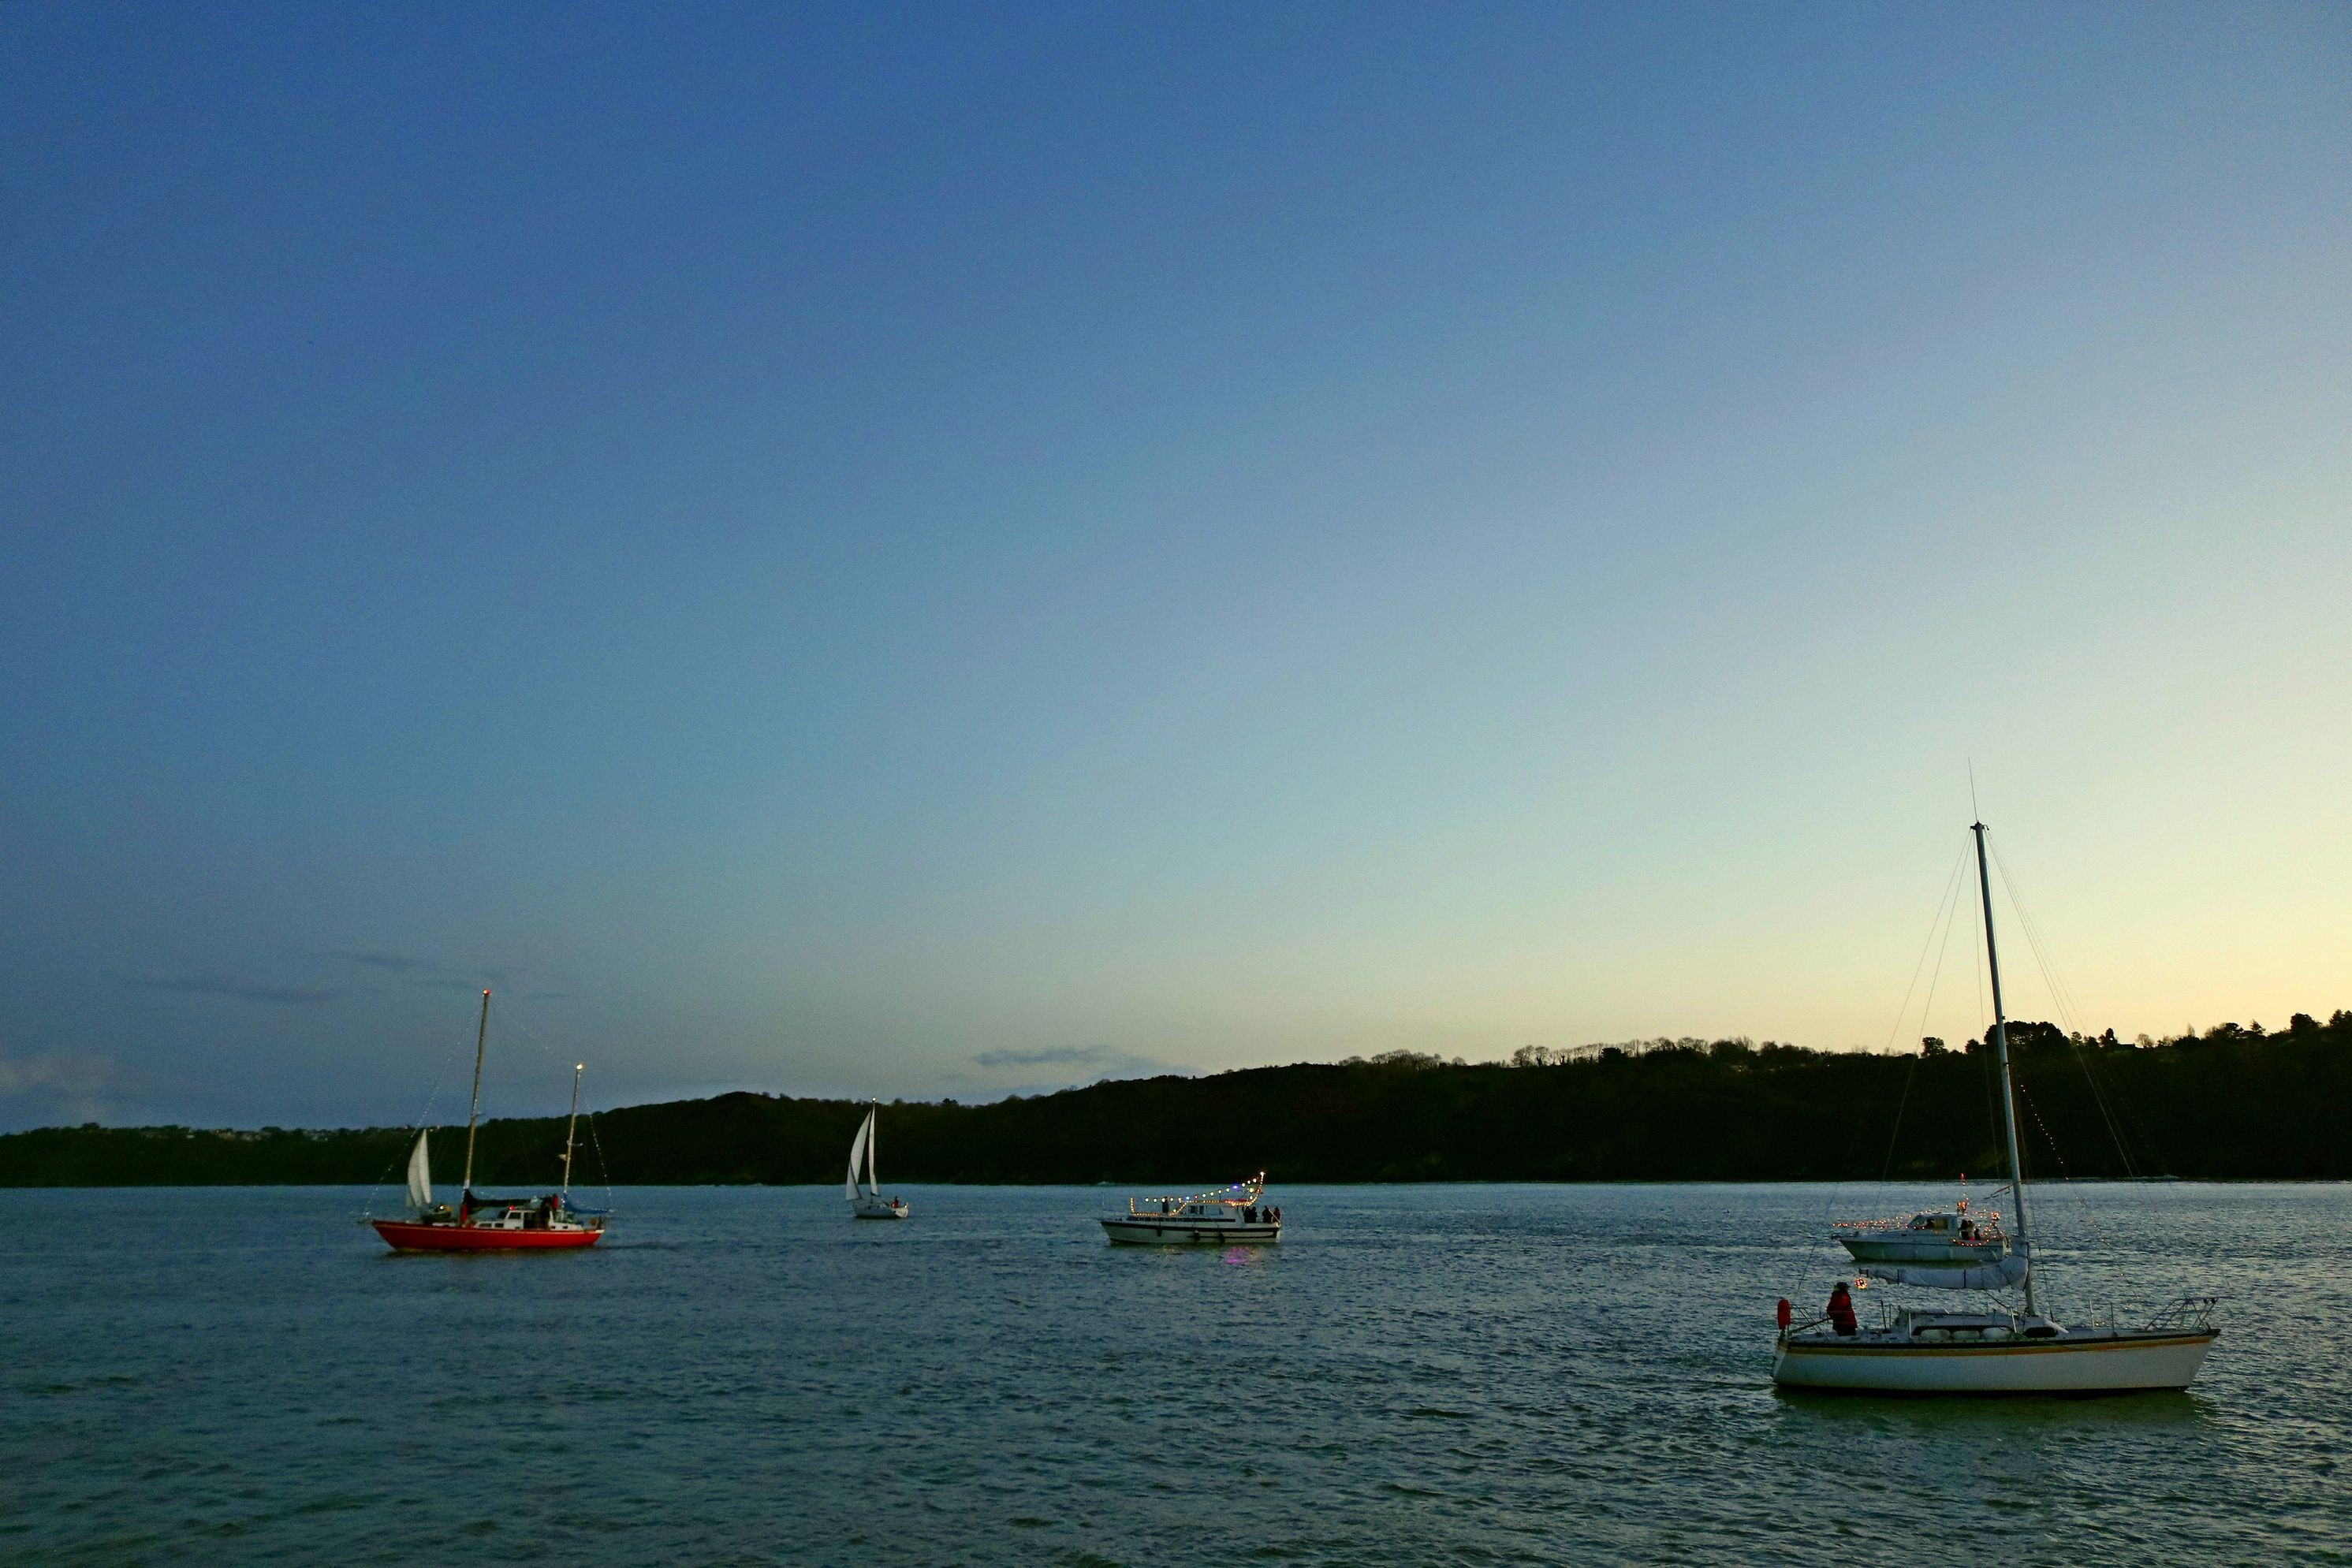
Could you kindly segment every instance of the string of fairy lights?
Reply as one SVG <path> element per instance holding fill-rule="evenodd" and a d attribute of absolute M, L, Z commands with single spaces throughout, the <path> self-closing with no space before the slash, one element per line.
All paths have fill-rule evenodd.
<path fill-rule="evenodd" d="M 1255 1205 L 1262 1195 L 1267 1174 L 1262 1171 L 1252 1178 L 1207 1192 L 1184 1197 L 1171 1196 L 1144 1197 L 1131 1200 L 1131 1204 L 1160 1204 L 1181 1207 L 1200 1203 L 1218 1202 L 1235 1207 Z"/>

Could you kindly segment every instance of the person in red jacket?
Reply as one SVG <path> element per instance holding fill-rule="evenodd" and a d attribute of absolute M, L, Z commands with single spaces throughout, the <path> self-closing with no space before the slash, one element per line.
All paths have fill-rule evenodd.
<path fill-rule="evenodd" d="M 1858 1333 L 1858 1323 L 1853 1304 L 1845 1281 L 1842 1280 L 1836 1282 L 1827 1305 L 1826 1312 L 1835 1332 L 1842 1336 L 1851 1336 Z"/>

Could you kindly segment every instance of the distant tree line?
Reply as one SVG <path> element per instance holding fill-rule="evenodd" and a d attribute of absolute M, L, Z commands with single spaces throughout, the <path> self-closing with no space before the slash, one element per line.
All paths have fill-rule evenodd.
<path fill-rule="evenodd" d="M 1769 1040 L 1658 1039 L 1559 1050 L 1528 1047 L 1506 1062 L 1475 1064 L 1403 1051 L 1367 1060 L 1112 1082 L 984 1105 L 894 1102 L 885 1113 L 887 1182 L 1207 1184 L 1265 1169 L 1281 1181 L 1869 1179 L 1995 1176 L 2002 1168 L 1993 1052 L 1982 1039 L 1952 1048 L 1932 1038 L 1906 1055 L 1822 1051 Z M 2321 1021 L 2301 1013 L 2281 1032 L 2232 1023 L 2165 1040 L 2069 1033 L 2042 1021 L 2010 1025 L 2028 1172 L 2037 1180 L 2166 1176 L 2235 1179 L 2352 1178 L 2352 1011 Z M 177 1127 L 109 1129 L 92 1124 L 0 1136 L 0 1186 L 398 1184 L 415 1129 L 205 1131 Z M 584 1116 L 574 1186 L 838 1182 L 863 1103 L 740 1092 Z M 561 1117 L 484 1123 L 476 1161 L 478 1186 L 544 1190 L 557 1180 L 565 1124 Z M 434 1159 L 446 1185 L 461 1159 L 463 1127 L 436 1130 Z"/>

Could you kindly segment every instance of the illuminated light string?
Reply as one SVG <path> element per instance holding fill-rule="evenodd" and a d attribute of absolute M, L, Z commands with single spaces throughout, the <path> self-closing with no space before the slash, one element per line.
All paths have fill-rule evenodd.
<path fill-rule="evenodd" d="M 1262 1194 L 1265 1182 L 1265 1172 L 1261 1172 L 1252 1180 L 1232 1184 L 1223 1188 L 1184 1197 L 1170 1196 L 1147 1197 L 1131 1200 L 1139 1204 L 1161 1203 L 1183 1206 L 1204 1202 L 1221 1202 L 1236 1207 L 1255 1203 Z M 1243 1197 L 1232 1197 L 1223 1195 L 1240 1192 Z"/>

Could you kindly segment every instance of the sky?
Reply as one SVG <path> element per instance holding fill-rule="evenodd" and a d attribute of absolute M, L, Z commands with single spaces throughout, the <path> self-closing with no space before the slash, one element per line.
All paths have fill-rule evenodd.
<path fill-rule="evenodd" d="M 0 1124 L 389 1124 L 461 1116 L 480 988 L 494 995 L 485 1113 L 558 1113 L 577 1061 L 593 1106 L 722 1091 L 976 1100 L 1120 1076 L 1424 1050 L 1451 1058 L 1667 1033 L 1879 1051 L 1982 1028 L 1973 926 L 1935 924 L 1979 810 L 2014 878 L 2002 948 L 2012 1013 L 2151 1034 L 2352 1007 L 2352 13 L 2338 5 L 392 5 L 0 8 Z"/>

